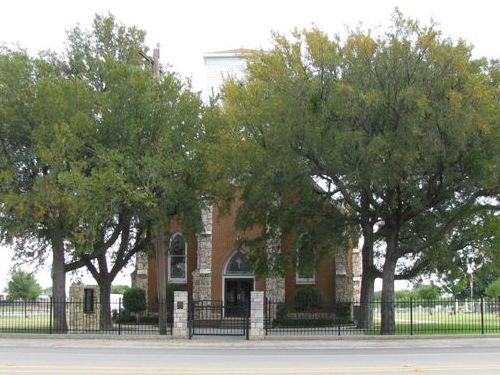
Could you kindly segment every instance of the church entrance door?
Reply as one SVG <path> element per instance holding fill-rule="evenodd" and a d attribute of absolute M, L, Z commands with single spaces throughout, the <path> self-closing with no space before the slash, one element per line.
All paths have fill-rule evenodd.
<path fill-rule="evenodd" d="M 225 317 L 241 317 L 249 311 L 250 303 L 250 294 L 254 287 L 254 282 L 253 278 L 227 278 L 226 276 L 225 281 L 224 295 L 225 307 Z"/>

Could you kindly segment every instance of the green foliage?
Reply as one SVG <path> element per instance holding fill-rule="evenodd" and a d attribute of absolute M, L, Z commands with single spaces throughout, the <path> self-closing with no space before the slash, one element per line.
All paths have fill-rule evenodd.
<path fill-rule="evenodd" d="M 411 298 L 415 298 L 416 296 L 416 292 L 413 290 L 399 290 L 395 292 L 395 299 L 398 300 L 408 300 Z"/>
<path fill-rule="evenodd" d="M 147 309 L 146 298 L 146 294 L 144 290 L 140 288 L 129 288 L 124 292 L 123 299 L 123 305 L 125 309 L 129 311 L 134 313 L 138 313 L 143 311 Z"/>
<path fill-rule="evenodd" d="M 125 291 L 131 287 L 127 285 L 112 285 L 111 288 L 111 293 L 118 294 L 124 294 Z"/>
<path fill-rule="evenodd" d="M 336 302 L 336 316 L 337 318 L 341 318 L 349 320 L 352 320 L 352 311 L 353 307 L 351 302 Z"/>
<path fill-rule="evenodd" d="M 52 269 L 55 278 L 54 299 L 64 299 L 64 273 L 85 265 L 96 278 L 101 288 L 106 291 L 118 273 L 138 251 L 145 251 L 152 245 L 148 234 L 152 223 L 157 223 L 167 232 L 169 223 L 174 217 L 183 224 L 185 232 L 196 231 L 200 224 L 200 209 L 203 197 L 212 197 L 208 160 L 217 142 L 213 126 L 203 121 L 204 110 L 199 95 L 192 92 L 190 84 L 166 68 L 157 78 L 152 76 L 150 63 L 142 58 L 139 52 L 148 53 L 144 31 L 119 24 L 112 15 L 96 16 L 89 31 L 76 27 L 69 32 L 66 50 L 62 54 L 48 53 L 32 59 L 22 50 L 0 49 L 0 137 L 2 141 L 2 156 L 0 165 L 0 238 L 14 245 L 16 256 L 23 260 L 45 260 L 51 247 L 54 255 Z M 111 314 L 108 305 L 101 310 L 101 323 L 105 324 Z M 55 314 L 62 317 L 64 310 Z"/>
<path fill-rule="evenodd" d="M 314 243 L 332 247 L 335 238 L 343 239 L 343 246 L 361 230 L 364 238 L 364 259 L 375 259 L 374 245 L 385 246 L 385 257 L 378 260 L 384 271 L 383 299 L 387 302 L 394 299 L 393 282 L 395 274 L 410 278 L 430 269 L 436 259 L 450 259 L 442 254 L 464 248 L 467 241 L 462 230 L 484 212 L 491 211 L 480 197 L 497 197 L 499 190 L 499 114 L 497 70 L 494 62 L 473 59 L 470 48 L 465 42 L 444 38 L 434 25 L 423 26 L 396 11 L 389 31 L 377 36 L 359 29 L 350 33 L 345 40 L 329 37 L 318 29 L 295 32 L 290 39 L 276 33 L 271 51 L 258 51 L 249 57 L 248 77 L 241 82 L 230 81 L 225 85 L 223 114 L 233 134 L 238 152 L 232 159 L 241 174 L 233 179 L 242 189 L 243 204 L 240 210 L 238 223 L 245 228 L 261 223 L 271 234 L 280 232 L 293 237 L 293 229 L 313 233 Z M 382 328 L 386 334 L 394 331 L 394 311 L 384 307 L 382 311 Z M 373 279 L 381 276 L 373 263 L 363 270 L 363 277 Z M 260 259 L 268 259 L 262 250 Z"/>
<path fill-rule="evenodd" d="M 353 323 L 353 321 L 347 318 L 339 317 L 332 318 L 297 318 L 293 318 L 277 319 L 273 322 L 276 327 L 295 327 L 302 328 L 325 327 L 329 327 L 341 325 L 348 325 Z"/>
<path fill-rule="evenodd" d="M 276 319 L 281 321 L 287 318 L 288 312 L 288 306 L 286 302 L 279 302 L 276 307 Z"/>
<path fill-rule="evenodd" d="M 324 307 L 325 301 L 325 297 L 323 293 L 317 289 L 313 287 L 308 286 L 306 287 L 297 289 L 294 294 L 293 301 L 294 309 L 299 312 L 311 312 L 315 311 L 320 310 Z"/>
<path fill-rule="evenodd" d="M 41 295 L 42 289 L 34 277 L 34 276 L 28 273 L 20 271 L 14 271 L 12 273 L 6 289 L 8 296 L 9 300 L 34 300 Z"/>
<path fill-rule="evenodd" d="M 471 298 L 471 293 L 474 298 L 486 296 L 485 291 L 489 284 L 490 284 L 500 277 L 500 273 L 495 263 L 489 262 L 482 252 L 467 253 L 462 257 L 458 257 L 454 258 L 454 262 L 449 262 L 446 271 L 441 266 L 440 269 L 444 274 L 441 280 L 444 290 L 452 294 L 455 298 L 464 299 Z M 474 268 L 477 268 L 472 275 L 468 273 L 469 261 L 473 262 Z M 472 292 L 471 289 L 471 277 L 472 279 Z"/>
<path fill-rule="evenodd" d="M 500 298 L 500 278 L 489 284 L 485 291 L 485 293 L 488 297 L 495 298 Z"/>
<path fill-rule="evenodd" d="M 174 299 L 174 295 L 175 291 L 187 291 L 187 287 L 184 285 L 174 284 L 168 283 L 166 289 L 166 302 L 171 305 L 173 305 Z"/>
<path fill-rule="evenodd" d="M 134 320 L 129 310 L 122 308 L 120 310 L 114 309 L 112 312 L 112 320 L 116 323 L 128 323 Z"/>
<path fill-rule="evenodd" d="M 441 295 L 441 289 L 436 286 L 432 285 L 420 285 L 415 291 L 416 297 L 419 299 L 426 301 L 432 301 L 438 299 Z"/>

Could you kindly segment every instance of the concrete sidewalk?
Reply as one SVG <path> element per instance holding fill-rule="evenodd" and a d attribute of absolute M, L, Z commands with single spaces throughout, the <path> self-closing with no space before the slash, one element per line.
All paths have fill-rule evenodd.
<path fill-rule="evenodd" d="M 331 349 L 394 348 L 458 348 L 466 346 L 480 348 L 500 347 L 500 335 L 474 336 L 380 336 L 348 337 L 312 337 L 274 337 L 261 341 L 248 341 L 240 337 L 195 337 L 191 340 L 174 339 L 169 336 L 126 336 L 82 335 L 0 334 L 0 347 L 80 347 L 97 348 L 101 347 L 130 348 L 136 347 L 165 348 L 223 348 L 227 349 L 236 348 L 253 348 L 294 349 L 298 348 L 309 349 Z"/>

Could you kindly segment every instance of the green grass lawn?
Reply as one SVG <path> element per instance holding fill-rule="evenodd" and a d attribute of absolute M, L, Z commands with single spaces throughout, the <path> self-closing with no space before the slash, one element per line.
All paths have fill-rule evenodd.
<path fill-rule="evenodd" d="M 458 313 L 454 314 L 440 313 L 429 314 L 429 312 L 419 311 L 414 313 L 411 317 L 409 313 L 396 313 L 396 334 L 403 335 L 407 335 L 411 333 L 415 335 L 422 334 L 481 334 L 483 330 L 486 333 L 500 333 L 500 315 L 492 313 L 485 313 L 483 316 L 483 323 L 481 323 L 481 313 Z M 379 332 L 380 326 L 379 316 L 375 321 L 375 332 Z"/>
<path fill-rule="evenodd" d="M 50 332 L 50 315 L 37 315 L 29 314 L 26 316 L 22 315 L 10 316 L 0 316 L 0 332 L 6 333 L 9 332 L 31 332 L 46 333 Z"/>

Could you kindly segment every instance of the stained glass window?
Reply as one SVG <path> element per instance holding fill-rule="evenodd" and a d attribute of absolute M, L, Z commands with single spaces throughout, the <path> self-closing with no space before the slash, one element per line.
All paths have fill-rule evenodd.
<path fill-rule="evenodd" d="M 297 242 L 297 258 L 296 279 L 296 283 L 301 284 L 315 284 L 315 255 L 313 246 L 311 242 L 310 236 L 307 234 L 302 234 L 299 238 Z"/>
<path fill-rule="evenodd" d="M 228 275 L 253 275 L 247 256 L 240 250 L 237 250 L 231 258 L 228 263 L 226 267 L 225 274 Z"/>
<path fill-rule="evenodd" d="M 169 282 L 176 283 L 187 283 L 187 269 L 186 242 L 184 238 L 180 233 L 177 233 L 172 236 L 170 243 L 169 254 Z"/>

